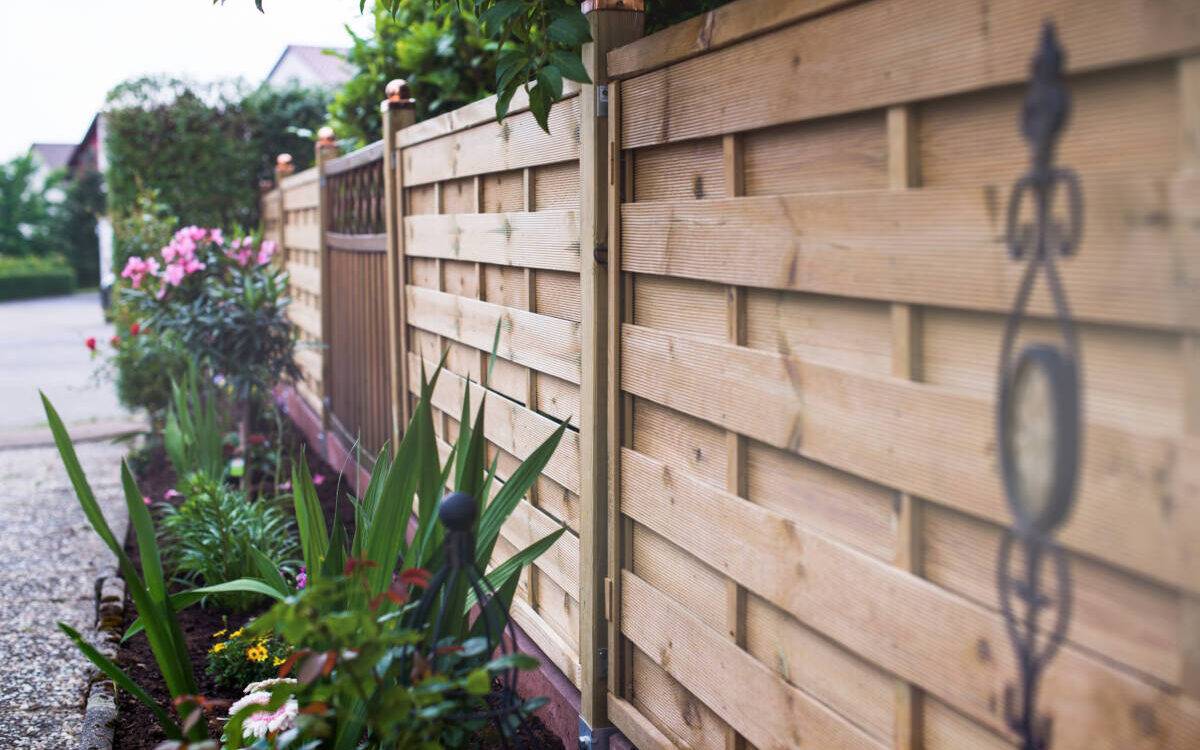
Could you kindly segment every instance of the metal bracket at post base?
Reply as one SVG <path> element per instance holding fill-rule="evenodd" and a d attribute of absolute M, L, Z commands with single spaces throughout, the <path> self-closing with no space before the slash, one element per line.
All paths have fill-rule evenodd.
<path fill-rule="evenodd" d="M 619 733 L 616 727 L 611 726 L 594 729 L 588 725 L 585 719 L 580 715 L 579 722 L 579 750 L 609 750 L 611 738 Z"/>

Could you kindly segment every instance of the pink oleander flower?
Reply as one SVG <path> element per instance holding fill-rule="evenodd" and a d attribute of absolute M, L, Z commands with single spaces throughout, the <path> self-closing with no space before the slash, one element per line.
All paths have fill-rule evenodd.
<path fill-rule="evenodd" d="M 122 277 L 130 280 L 132 287 L 136 289 L 140 287 L 143 281 L 146 276 L 156 276 L 159 270 L 159 263 L 154 259 L 143 260 L 141 257 L 133 256 L 128 259 L 125 267 L 121 273 Z"/>
<path fill-rule="evenodd" d="M 312 475 L 312 481 L 315 486 L 321 486 L 325 481 L 326 477 L 320 473 Z"/>
<path fill-rule="evenodd" d="M 257 260 L 258 265 L 265 265 L 269 263 L 276 251 L 277 247 L 276 243 L 270 240 L 266 240 L 261 243 L 258 253 Z"/>
<path fill-rule="evenodd" d="M 299 707 L 295 698 L 289 697 L 284 704 L 274 711 L 261 711 L 253 713 L 243 723 L 243 739 L 262 739 L 269 733 L 285 731 L 294 727 L 296 718 L 299 712 Z M 258 690 L 249 693 L 230 706 L 229 715 L 232 716 L 245 707 L 256 704 L 265 705 L 270 701 L 271 694 L 269 690 Z M 249 687 L 256 687 L 260 683 L 255 683 Z"/>
<path fill-rule="evenodd" d="M 180 263 L 172 263 L 167 266 L 163 274 L 163 280 L 168 284 L 172 286 L 179 286 L 186 274 L 185 266 Z"/>
<path fill-rule="evenodd" d="M 84 342 L 86 347 L 93 353 L 96 351 L 96 341 L 95 337 L 87 337 Z"/>
<path fill-rule="evenodd" d="M 152 505 L 152 499 L 148 496 L 143 496 L 143 503 L 148 506 Z"/>
<path fill-rule="evenodd" d="M 306 567 L 302 566 L 296 576 L 296 586 L 298 590 L 302 590 L 306 588 L 307 584 L 307 574 Z"/>
<path fill-rule="evenodd" d="M 219 228 L 214 228 L 209 231 L 209 235 L 210 241 L 218 245 L 223 245 L 224 241 L 222 230 Z"/>
<path fill-rule="evenodd" d="M 171 501 L 182 497 L 183 495 L 175 489 L 173 488 L 167 490 L 164 494 L 164 500 Z"/>

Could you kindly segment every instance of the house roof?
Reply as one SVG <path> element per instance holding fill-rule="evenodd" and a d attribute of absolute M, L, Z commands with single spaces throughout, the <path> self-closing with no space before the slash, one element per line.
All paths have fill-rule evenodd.
<path fill-rule="evenodd" d="M 336 48 L 289 44 L 275 63 L 266 77 L 268 83 L 288 58 L 296 59 L 311 72 L 314 79 L 320 84 L 331 86 L 339 86 L 351 78 L 355 72 L 353 68 L 336 55 L 326 54 L 326 50 L 342 53 L 346 52 L 346 48 Z"/>
<path fill-rule="evenodd" d="M 29 150 L 36 155 L 43 165 L 49 169 L 56 169 L 67 166 L 76 144 L 70 143 L 34 143 Z"/>

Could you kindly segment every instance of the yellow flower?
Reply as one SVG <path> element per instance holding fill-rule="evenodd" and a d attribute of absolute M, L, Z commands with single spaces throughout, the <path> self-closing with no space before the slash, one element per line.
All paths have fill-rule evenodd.
<path fill-rule="evenodd" d="M 225 642 L 219 642 L 214 644 L 210 650 L 211 653 L 220 653 L 226 647 L 227 643 Z"/>
<path fill-rule="evenodd" d="M 274 657 L 272 664 L 276 667 L 280 666 L 285 663 L 286 660 L 281 657 Z"/>
<path fill-rule="evenodd" d="M 231 639 L 240 637 L 243 634 L 244 630 L 243 628 L 239 628 L 229 635 Z"/>
<path fill-rule="evenodd" d="M 256 662 L 261 662 L 266 660 L 269 654 L 266 648 L 260 644 L 252 646 L 246 650 L 245 654 L 247 659 Z"/>
<path fill-rule="evenodd" d="M 212 638 L 217 638 L 225 635 L 227 631 L 226 629 L 222 629 L 212 634 Z"/>

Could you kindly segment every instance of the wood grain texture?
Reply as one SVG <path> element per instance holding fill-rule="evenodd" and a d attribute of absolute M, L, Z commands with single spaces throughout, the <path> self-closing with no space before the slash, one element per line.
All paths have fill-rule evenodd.
<path fill-rule="evenodd" d="M 792 686 L 737 646 L 695 619 L 691 614 L 630 572 L 623 574 L 622 630 L 644 652 L 757 747 L 763 750 L 795 750 L 803 748 L 858 748 L 880 750 L 883 746 L 809 695 Z"/>
<path fill-rule="evenodd" d="M 577 212 L 560 210 L 529 213 L 488 213 L 410 216 L 404 219 L 406 252 L 409 256 L 463 260 L 499 265 L 579 272 L 580 263 L 579 216 Z"/>
<path fill-rule="evenodd" d="M 501 326 L 496 356 L 578 384 L 580 379 L 580 339 L 579 324 L 572 322 L 410 285 L 406 297 L 409 324 L 484 351 L 492 351 L 498 320 Z"/>
<path fill-rule="evenodd" d="M 550 134 L 543 131 L 529 112 L 511 115 L 502 123 L 490 122 L 404 148 L 402 157 L 407 187 L 451 179 L 577 160 L 580 156 L 580 106 L 578 97 L 573 97 L 554 105 L 549 116 Z"/>
<path fill-rule="evenodd" d="M 995 704 L 1003 685 L 1015 680 L 1015 666 L 1002 618 L 891 565 L 853 551 L 797 524 L 627 449 L 622 455 L 623 507 L 631 518 L 654 529 L 797 618 L 897 676 L 915 684 L 991 727 L 1003 726 Z M 1100 659 L 1067 645 L 1047 672 L 1041 703 L 1051 714 L 1072 716 L 1072 722 L 1056 723 L 1055 747 L 1077 748 L 1186 747 L 1200 739 L 1200 707 L 1193 700 L 1157 688 Z M 1148 714 L 1155 719 L 1152 732 L 1143 720 Z"/>
<path fill-rule="evenodd" d="M 684 202 L 627 204 L 622 207 L 623 271 L 687 277 L 731 284 L 979 310 L 1008 311 L 1022 267 L 1010 261 L 1003 245 L 1002 196 L 985 184 L 974 191 L 964 188 L 853 192 Z M 1088 198 L 1088 231 L 1078 255 L 1064 262 L 1064 285 L 1076 317 L 1085 320 L 1196 330 L 1200 323 L 1200 254 L 1184 249 L 1200 246 L 1200 226 L 1175 221 L 1186 205 L 1200 204 L 1200 182 L 1174 184 L 1174 198 L 1164 178 L 1083 178 L 1083 189 Z M 1035 316 L 1052 313 L 1048 296 L 1039 284 L 1028 308 Z"/>
<path fill-rule="evenodd" d="M 796 356 L 757 351 L 626 325 L 622 337 L 622 389 L 771 445 L 1001 524 L 1009 520 L 998 478 L 992 467 L 993 414 L 991 402 L 938 387 L 864 375 L 812 364 Z M 1192 591 L 1200 589 L 1200 569 L 1194 556 L 1200 551 L 1200 494 L 1176 494 L 1174 487 L 1183 464 L 1196 459 L 1189 443 L 1168 437 L 1152 437 L 1092 423 L 1088 428 L 1076 512 L 1059 537 L 1066 546 Z M 1160 503 L 1164 490 L 1173 498 L 1169 505 Z"/>
<path fill-rule="evenodd" d="M 625 106 L 621 121 L 623 144 L 628 148 L 705 137 L 966 92 L 1026 80 L 1029 60 L 1043 20 L 1054 17 L 1071 72 L 1093 70 L 1188 52 L 1200 45 L 1200 7 L 1186 3 L 1103 0 L 1083 4 L 1072 0 L 1015 0 L 1004 5 L 1003 12 L 992 12 L 990 4 L 946 3 L 939 0 L 878 0 L 851 6 L 700 57 L 624 81 Z"/>

